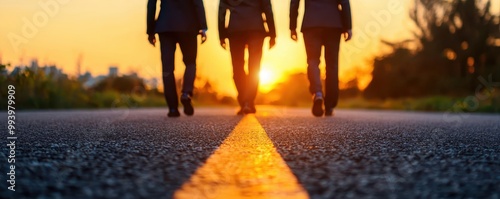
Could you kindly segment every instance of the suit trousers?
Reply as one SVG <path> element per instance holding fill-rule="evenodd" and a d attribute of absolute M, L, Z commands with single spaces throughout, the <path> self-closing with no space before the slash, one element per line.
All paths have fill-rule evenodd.
<path fill-rule="evenodd" d="M 252 107 L 258 91 L 260 66 L 261 62 L 263 43 L 266 34 L 260 31 L 246 31 L 244 32 L 232 32 L 229 37 L 230 50 L 231 54 L 233 69 L 233 77 L 238 94 L 237 100 L 242 108 L 247 103 Z M 248 46 L 248 75 L 245 71 L 245 50 Z"/>
<path fill-rule="evenodd" d="M 339 86 L 338 67 L 340 39 L 342 33 L 342 29 L 330 28 L 310 28 L 302 30 L 306 49 L 308 69 L 307 67 L 308 78 L 310 83 L 309 91 L 313 94 L 318 92 L 322 92 L 322 85 L 319 66 L 322 48 L 324 45 L 325 52 L 326 72 L 325 87 L 324 104 L 326 109 L 334 108 L 337 106 L 339 94 Z"/>
<path fill-rule="evenodd" d="M 196 75 L 197 40 L 197 33 L 175 32 L 164 32 L 159 34 L 161 52 L 162 68 L 162 76 L 164 88 L 164 93 L 167 104 L 170 109 L 177 109 L 179 103 L 175 78 L 174 74 L 175 64 L 175 54 L 177 43 L 179 46 L 183 55 L 183 61 L 186 67 L 183 79 L 182 88 L 183 93 L 193 94 L 194 82 Z"/>

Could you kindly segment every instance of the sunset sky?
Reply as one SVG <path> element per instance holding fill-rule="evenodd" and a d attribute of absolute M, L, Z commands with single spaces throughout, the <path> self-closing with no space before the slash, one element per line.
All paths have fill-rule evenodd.
<path fill-rule="evenodd" d="M 119 66 L 120 73 L 136 72 L 141 76 L 148 78 L 161 76 L 160 52 L 158 47 L 154 48 L 147 42 L 146 27 L 146 0 L 22 0 L 0 0 L 0 55 L 4 63 L 11 63 L 12 65 L 29 64 L 31 59 L 38 57 L 40 64 L 55 64 L 71 75 L 76 75 L 76 65 L 79 55 L 83 54 L 82 72 L 90 71 L 93 75 L 107 74 L 109 65 Z M 412 25 L 408 18 L 408 12 L 413 0 L 351 0 L 354 29 L 354 37 L 352 41 L 341 45 L 340 81 L 348 81 L 358 74 L 363 88 L 370 80 L 370 59 L 385 51 L 379 39 L 395 41 L 407 38 Z M 302 38 L 296 43 L 289 38 L 288 22 L 289 0 L 272 0 L 277 26 L 277 46 L 268 52 L 266 42 L 263 60 L 263 70 L 267 71 L 268 81 L 263 87 L 271 88 L 273 83 L 289 73 L 306 71 L 305 51 Z M 229 52 L 222 49 L 219 45 L 216 19 L 219 0 L 204 0 L 209 29 L 207 42 L 199 47 L 198 62 L 198 76 L 209 79 L 220 93 L 235 95 Z M 181 59 L 177 59 L 176 74 L 180 77 L 184 69 Z M 500 8 L 499 1 L 495 1 L 493 8 Z"/>

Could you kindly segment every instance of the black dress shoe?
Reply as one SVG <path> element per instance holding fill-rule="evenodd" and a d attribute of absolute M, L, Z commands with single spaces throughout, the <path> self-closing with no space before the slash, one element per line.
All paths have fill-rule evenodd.
<path fill-rule="evenodd" d="M 319 117 L 323 116 L 324 112 L 322 105 L 323 105 L 323 98 L 321 94 L 319 93 L 315 95 L 314 94 L 313 103 L 312 112 L 314 116 Z"/>
<path fill-rule="evenodd" d="M 170 117 L 180 117 L 180 112 L 176 109 L 170 109 L 170 110 L 167 116 Z"/>
<path fill-rule="evenodd" d="M 250 108 L 250 112 L 248 113 L 252 114 L 255 114 L 256 113 L 256 109 L 255 106 L 251 106 Z"/>
<path fill-rule="evenodd" d="M 255 114 L 256 112 L 256 110 L 255 105 L 247 105 L 247 107 L 246 105 L 244 109 L 243 109 L 245 114 Z"/>
<path fill-rule="evenodd" d="M 180 100 L 183 105 L 185 115 L 192 116 L 194 113 L 194 109 L 191 102 L 191 97 L 187 94 L 182 94 L 181 98 Z"/>
<path fill-rule="evenodd" d="M 250 114 L 252 111 L 250 106 L 246 105 L 242 108 L 243 113 L 246 114 Z"/>
<path fill-rule="evenodd" d="M 334 109 L 332 108 L 327 108 L 325 111 L 325 116 L 333 116 L 334 114 Z"/>
<path fill-rule="evenodd" d="M 237 115 L 244 115 L 245 114 L 242 108 L 237 112 Z"/>

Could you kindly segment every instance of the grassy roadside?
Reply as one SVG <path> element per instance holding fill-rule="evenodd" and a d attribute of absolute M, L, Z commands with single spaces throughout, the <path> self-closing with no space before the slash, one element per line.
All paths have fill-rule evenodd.
<path fill-rule="evenodd" d="M 441 112 L 467 112 L 490 113 L 500 113 L 500 95 L 496 94 L 482 99 L 472 96 L 459 98 L 457 97 L 438 96 L 418 98 L 390 99 L 382 100 L 368 100 L 361 97 L 340 99 L 338 108 L 349 109 L 395 110 L 412 111 Z M 61 106 L 44 106 L 38 107 L 31 104 L 25 107 L 18 105 L 20 110 L 55 109 L 89 109 L 112 108 L 138 108 L 167 107 L 163 96 L 155 95 L 143 95 L 145 96 L 122 94 L 115 92 L 97 92 L 76 101 L 80 104 L 64 103 L 64 104 L 44 102 L 46 99 L 33 99 L 30 101 L 39 101 L 34 104 L 58 104 Z M 225 104 L 213 102 L 206 102 L 198 100 L 194 97 L 193 104 L 198 107 L 234 107 L 238 106 L 234 102 Z M 299 101 L 295 107 L 309 107 L 311 102 L 309 101 Z M 262 105 L 269 105 L 267 104 L 259 104 Z"/>
<path fill-rule="evenodd" d="M 391 99 L 381 100 L 368 100 L 361 97 L 340 99 L 338 108 L 349 109 L 395 110 L 412 111 L 441 112 L 467 112 L 490 113 L 500 113 L 500 96 L 498 93 L 485 98 L 478 98 L 474 96 L 464 97 L 460 98 L 456 97 L 438 96 L 418 98 Z M 167 107 L 163 96 L 155 95 L 134 95 L 122 94 L 115 92 L 96 92 L 76 100 L 72 100 L 68 103 L 53 102 L 49 99 L 32 98 L 30 102 L 34 104 L 17 105 L 20 110 L 55 109 L 89 109 L 112 108 L 136 108 Z M 192 103 L 199 107 L 237 107 L 236 103 L 228 103 L 224 104 L 215 102 L 208 102 L 194 98 Z M 298 101 L 294 107 L 309 107 L 311 102 L 309 101 Z M 38 106 L 36 105 L 45 104 L 45 106 Z M 79 104 L 72 104 L 77 101 Z M 269 104 L 259 104 L 263 106 Z M 281 106 L 278 103 L 274 105 Z"/>
<path fill-rule="evenodd" d="M 394 110 L 417 111 L 442 112 L 473 112 L 496 113 L 500 113 L 500 95 L 497 93 L 486 98 L 479 98 L 475 96 L 464 97 L 460 98 L 456 97 L 438 96 L 415 98 L 392 99 L 380 100 L 369 100 L 358 97 L 359 98 L 341 99 L 339 102 L 339 108 L 354 109 L 371 109 Z"/>

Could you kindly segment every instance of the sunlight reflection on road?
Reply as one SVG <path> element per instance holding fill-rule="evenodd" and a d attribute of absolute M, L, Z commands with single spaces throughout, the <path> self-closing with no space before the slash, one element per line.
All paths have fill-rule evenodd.
<path fill-rule="evenodd" d="M 296 178 L 278 152 L 262 127 L 254 115 L 246 115 L 223 143 L 206 162 L 205 164 L 196 171 L 189 181 L 184 184 L 174 195 L 174 198 L 308 198 L 308 194 L 298 182 Z"/>

